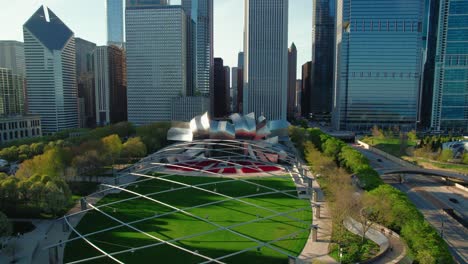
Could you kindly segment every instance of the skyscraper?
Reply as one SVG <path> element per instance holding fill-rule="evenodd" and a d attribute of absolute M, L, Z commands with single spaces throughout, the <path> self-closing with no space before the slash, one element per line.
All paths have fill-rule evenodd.
<path fill-rule="evenodd" d="M 443 130 L 468 131 L 468 29 L 468 1 L 441 0 L 440 5 L 437 48 L 435 56 L 435 72 L 431 127 L 435 130 Z"/>
<path fill-rule="evenodd" d="M 288 82 L 287 115 L 288 119 L 291 120 L 294 118 L 294 110 L 296 94 L 296 90 L 297 68 L 297 51 L 296 47 L 294 43 L 292 43 L 292 44 L 288 51 Z"/>
<path fill-rule="evenodd" d="M 101 126 L 128 120 L 127 119 L 127 105 L 126 84 L 125 57 L 124 50 L 116 46 L 113 45 L 109 46 L 100 46 L 96 48 L 94 55 L 94 64 L 96 80 L 95 102 L 97 115 L 96 118 L 97 125 Z"/>
<path fill-rule="evenodd" d="M 368 0 L 337 0 L 337 6 L 336 43 L 335 41 L 336 57 L 334 76 L 334 94 L 333 125 L 334 129 L 355 130 L 367 130 L 376 125 L 386 128 L 397 126 L 404 130 L 412 129 L 416 126 L 419 103 L 422 54 L 422 26 L 423 0 L 385 0 L 375 1 L 370 5 Z"/>
<path fill-rule="evenodd" d="M 310 118 L 310 113 L 311 105 L 310 107 L 311 100 L 309 99 L 311 95 L 311 93 L 312 87 L 311 89 L 312 81 L 312 62 L 310 61 L 302 65 L 302 80 L 301 85 L 302 83 L 301 96 L 301 115 L 306 118 Z"/>
<path fill-rule="evenodd" d="M 433 99 L 435 73 L 435 63 L 437 47 L 437 41 L 440 2 L 440 0 L 426 0 L 426 13 L 423 26 L 423 36 L 425 52 L 424 70 L 423 79 L 421 101 L 421 105 L 419 115 L 420 123 L 421 121 L 420 127 L 425 128 L 431 128 Z"/>
<path fill-rule="evenodd" d="M 25 66 L 24 47 L 23 43 L 18 41 L 0 41 L 0 68 L 6 68 L 11 70 L 13 75 L 14 74 L 25 76 Z"/>
<path fill-rule="evenodd" d="M 244 84 L 243 113 L 255 112 L 258 116 L 263 114 L 267 119 L 273 120 L 277 119 L 286 120 L 287 104 L 287 99 L 288 45 L 288 0 L 245 0 L 245 7 L 246 12 L 245 17 L 244 56 Z"/>
<path fill-rule="evenodd" d="M 227 110 L 228 100 L 227 102 L 228 94 L 228 90 L 227 85 L 228 83 L 226 79 L 228 75 L 227 74 L 228 68 L 225 67 L 223 63 L 223 59 L 219 58 L 214 58 L 214 98 L 217 98 L 213 102 L 213 106 L 214 110 L 213 115 L 215 118 L 219 118 L 226 117 L 228 114 Z"/>
<path fill-rule="evenodd" d="M 107 28 L 107 41 L 108 45 L 116 45 L 122 47 L 124 40 L 124 0 L 106 0 Z"/>
<path fill-rule="evenodd" d="M 195 38 L 192 48 L 192 60 L 195 60 L 196 69 L 192 69 L 195 76 L 193 91 L 204 96 L 208 96 L 212 93 L 213 81 L 213 12 L 213 0 L 181 0 L 182 6 L 190 20 L 193 20 L 191 37 Z"/>
<path fill-rule="evenodd" d="M 1 110 L 3 115 L 22 114 L 27 113 L 27 105 L 25 101 L 26 93 L 25 67 L 24 46 L 22 42 L 14 41 L 0 41 L 0 58 L 1 78 L 0 76 L 1 88 L 0 95 L 2 98 L 2 106 L 3 110 Z"/>
<path fill-rule="evenodd" d="M 41 116 L 43 133 L 47 134 L 52 133 L 65 129 L 78 128 L 78 102 L 76 80 L 76 72 L 75 41 L 74 34 L 49 8 L 40 7 L 33 15 L 23 26 L 24 40 L 24 47 L 26 64 L 27 88 L 27 99 L 29 111 L 33 114 L 37 114 Z"/>
<path fill-rule="evenodd" d="M 126 15 L 126 26 L 127 32 L 126 37 L 128 96 L 128 120 L 137 125 L 141 125 L 159 121 L 170 121 L 172 116 L 171 103 L 173 98 L 186 95 L 187 87 L 187 22 L 185 13 L 181 6 L 165 6 L 160 4 L 140 6 L 132 6 L 127 4 Z"/>
<path fill-rule="evenodd" d="M 24 85 L 24 75 L 16 74 L 10 69 L 0 67 L 0 115 L 18 115 L 25 114 L 24 100 L 25 96 Z"/>
<path fill-rule="evenodd" d="M 76 72 L 77 82 L 78 96 L 83 102 L 83 109 L 80 109 L 80 113 L 84 116 L 80 116 L 80 127 L 94 127 L 96 124 L 95 90 L 94 69 L 94 62 L 93 55 L 96 48 L 96 44 L 77 37 L 75 40 L 76 52 Z"/>
<path fill-rule="evenodd" d="M 314 0 L 312 17 L 313 21 L 312 28 L 312 62 L 313 66 L 311 91 L 311 95 L 308 100 L 310 100 L 309 104 L 311 108 L 309 110 L 313 115 L 318 114 L 330 113 L 332 108 L 333 78 L 333 71 L 335 46 L 331 44 L 334 40 L 335 24 L 336 0 Z"/>
<path fill-rule="evenodd" d="M 231 86 L 231 71 L 229 66 L 224 66 L 225 77 L 226 87 L 226 99 L 225 97 L 226 103 L 226 112 L 229 113 L 231 112 L 231 106 L 230 108 L 231 100 L 231 92 L 230 94 Z"/>

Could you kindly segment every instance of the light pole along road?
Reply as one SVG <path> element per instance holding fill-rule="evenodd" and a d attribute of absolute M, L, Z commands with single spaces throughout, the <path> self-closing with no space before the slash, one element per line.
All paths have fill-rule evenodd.
<path fill-rule="evenodd" d="M 409 198 L 424 216 L 426 220 L 438 230 L 449 246 L 449 249 L 457 262 L 462 263 L 468 263 L 468 230 L 456 220 L 442 210 L 452 208 L 459 213 L 465 220 L 468 220 L 468 204 L 467 193 L 461 190 L 451 186 L 447 186 L 441 178 L 426 176 L 428 175 L 413 175 L 405 174 L 403 183 L 396 181 L 390 182 L 391 185 L 407 194 Z M 375 153 L 369 150 L 364 149 L 359 146 L 352 145 L 368 158 L 372 167 L 377 170 L 401 168 L 402 166 Z"/>

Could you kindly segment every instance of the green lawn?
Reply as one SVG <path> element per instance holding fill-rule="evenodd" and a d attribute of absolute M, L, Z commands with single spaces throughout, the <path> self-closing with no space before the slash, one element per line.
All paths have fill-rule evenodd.
<path fill-rule="evenodd" d="M 264 241 L 270 241 L 305 229 L 295 237 L 288 237 L 271 245 L 296 257 L 302 250 L 308 237 L 312 214 L 308 201 L 289 197 L 283 194 L 271 194 L 242 200 L 279 212 L 285 212 L 305 208 L 301 211 L 290 213 L 289 216 L 303 220 L 302 222 L 283 216 L 277 216 L 270 219 L 230 228 L 250 238 Z M 221 260 L 228 263 L 287 263 L 287 256 L 266 247 L 256 248 L 257 244 L 249 239 L 227 231 L 217 231 L 207 234 L 188 238 L 173 243 L 191 250 L 197 250 L 200 254 L 215 258 L 253 247 L 250 251 Z M 133 226 L 165 241 L 218 229 L 218 227 L 182 213 L 175 213 L 138 223 Z M 215 205 L 187 210 L 192 214 L 210 220 L 221 226 L 226 227 L 268 216 L 274 215 L 275 213 L 236 201 L 226 201 Z M 117 259 L 126 263 L 202 263 L 204 259 L 166 245 L 161 245 L 132 252 L 116 255 Z M 114 230 L 90 236 L 89 240 L 107 252 L 115 252 L 135 247 L 155 244 L 157 240 L 126 227 L 121 227 Z M 103 211 L 125 222 L 138 220 L 174 210 L 145 199 L 140 198 L 108 207 L 101 207 Z M 218 183 L 201 187 L 203 188 L 236 197 L 272 191 L 265 188 L 257 188 L 256 186 L 238 181 L 221 183 L 229 180 L 220 178 L 171 176 L 166 178 L 189 184 Z M 168 193 L 151 195 L 152 198 L 179 208 L 184 208 L 227 199 L 219 196 L 191 188 Z M 83 234 L 118 225 L 117 223 L 98 212 L 89 212 L 82 220 L 76 228 Z M 65 249 L 65 263 L 101 254 L 80 239 L 68 244 Z M 179 187 L 178 185 L 156 180 L 151 180 L 129 189 L 144 194 L 149 194 Z M 270 187 L 283 190 L 295 190 L 294 184 L 288 176 L 283 178 L 257 178 L 248 180 Z M 104 204 L 134 196 L 128 193 L 107 195 L 99 204 Z M 89 263 L 113 263 L 111 259 L 102 258 Z M 295 191 L 290 193 L 296 195 Z"/>
<path fill-rule="evenodd" d="M 398 138 L 384 138 L 384 139 L 372 137 L 368 137 L 362 140 L 364 142 L 373 146 L 377 148 L 394 156 L 399 157 L 405 156 L 407 154 L 403 151 L 402 151 L 400 139 Z M 416 146 L 416 142 L 414 141 L 408 140 L 408 147 Z"/>

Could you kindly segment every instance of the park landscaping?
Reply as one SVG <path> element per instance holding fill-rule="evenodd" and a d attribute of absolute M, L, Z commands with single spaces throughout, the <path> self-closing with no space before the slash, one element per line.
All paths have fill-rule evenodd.
<path fill-rule="evenodd" d="M 407 245 L 409 250 L 409 257 L 417 263 L 453 263 L 453 259 L 444 240 L 440 236 L 435 228 L 428 223 L 404 193 L 383 182 L 378 173 L 369 165 L 369 161 L 358 151 L 339 140 L 324 133 L 318 129 L 291 127 L 290 132 L 291 139 L 314 172 L 320 175 L 318 179 L 329 204 L 333 223 L 333 233 L 332 237 L 334 244 L 331 249 L 336 251 L 336 245 L 347 245 L 343 252 L 346 263 L 360 262 L 359 254 L 352 254 L 356 252 L 369 251 L 363 233 L 360 243 L 347 235 L 342 222 L 350 216 L 362 223 L 373 222 L 383 225 L 398 233 Z M 353 176 L 362 190 L 362 195 L 353 195 L 357 192 L 352 184 Z"/>
<path fill-rule="evenodd" d="M 107 195 L 97 203 L 102 211 L 126 223 L 158 215 L 161 216 L 132 225 L 148 234 L 167 241 L 193 235 L 173 243 L 212 258 L 217 258 L 251 248 L 247 252 L 221 260 L 227 263 L 287 263 L 287 256 L 267 247 L 259 247 L 252 239 L 267 242 L 283 237 L 283 239 L 271 244 L 276 248 L 293 256 L 299 255 L 307 240 L 312 219 L 312 213 L 308 200 L 302 200 L 280 193 L 263 195 L 241 199 L 270 210 L 260 208 L 234 200 L 221 201 L 227 198 L 192 188 L 177 190 L 178 185 L 158 180 L 150 180 L 130 186 L 129 190 L 143 194 L 147 194 L 152 198 L 178 208 L 189 208 L 187 212 L 213 222 L 219 226 L 226 227 L 245 236 L 241 236 L 225 230 L 217 230 L 219 227 L 180 212 L 171 214 L 162 215 L 174 210 L 146 199 L 140 198 L 106 206 L 106 204 L 135 196 L 127 192 Z M 157 243 L 155 239 L 127 227 L 120 227 L 115 229 L 93 235 L 87 238 L 94 244 L 109 253 L 145 246 Z M 172 263 L 199 263 L 207 260 L 167 245 L 160 245 L 116 255 L 114 256 L 125 263 L 147 263 L 151 262 Z M 271 192 L 271 190 L 243 182 L 224 178 L 183 176 L 163 176 L 167 179 L 192 185 L 206 183 L 202 188 L 229 196 L 239 197 Z M 120 224 L 101 213 L 93 210 L 87 213 L 76 228 L 82 235 Z M 80 239 L 67 243 L 65 250 L 65 262 L 88 258 L 102 254 Z M 289 177 L 259 177 L 246 180 L 276 189 L 286 191 L 296 197 L 295 185 Z M 266 219 L 261 218 L 276 215 L 270 209 L 280 213 L 294 211 L 283 216 L 276 216 Z M 107 263 L 113 261 L 106 258 L 99 258 L 91 263 Z M 213 205 L 191 208 L 195 206 L 219 201 Z M 194 236 L 208 231 L 212 232 Z M 165 190 L 165 193 L 154 194 Z M 77 236 L 72 234 L 70 238 Z"/>

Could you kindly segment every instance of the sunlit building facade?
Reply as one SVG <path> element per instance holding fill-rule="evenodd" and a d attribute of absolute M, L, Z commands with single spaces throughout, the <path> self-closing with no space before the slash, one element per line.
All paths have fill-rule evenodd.
<path fill-rule="evenodd" d="M 106 0 L 107 30 L 107 41 L 108 45 L 116 45 L 122 47 L 124 40 L 124 0 Z"/>
<path fill-rule="evenodd" d="M 247 113 L 254 112 L 260 115 L 264 115 L 268 119 L 275 120 L 277 119 L 286 120 L 287 106 L 288 64 L 288 0 L 245 0 L 245 9 L 244 62 L 244 83 L 243 106 L 243 113 Z"/>
<path fill-rule="evenodd" d="M 160 121 L 170 121 L 172 117 L 172 99 L 186 95 L 187 87 L 187 19 L 184 11 L 181 6 L 169 6 L 155 5 L 136 6 L 134 7 L 127 5 L 126 14 L 126 30 L 127 74 L 128 120 L 136 125 L 142 125 Z"/>
<path fill-rule="evenodd" d="M 431 128 L 435 130 L 456 131 L 468 131 L 468 1 L 452 0 L 440 0 L 438 35 L 437 48 L 435 58 L 435 71 Z"/>
<path fill-rule="evenodd" d="M 49 9 L 40 7 L 33 15 L 23 26 L 27 84 L 27 101 L 29 112 L 32 114 L 41 116 L 42 131 L 46 134 L 57 132 L 66 129 L 76 128 L 79 126 L 76 72 L 75 42 L 74 33 Z"/>
<path fill-rule="evenodd" d="M 367 0 L 337 0 L 335 55 L 333 117 L 332 121 L 334 129 L 366 131 L 375 125 L 387 128 L 396 126 L 403 130 L 409 130 L 416 127 L 419 104 L 422 56 L 422 21 L 424 0 L 388 0 L 374 1 L 371 6 Z"/>

